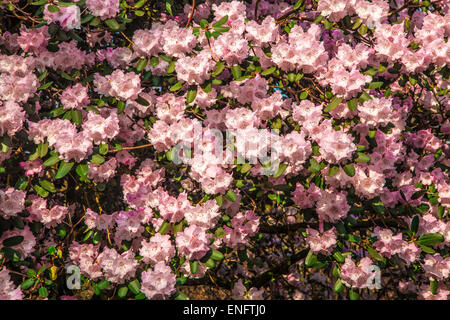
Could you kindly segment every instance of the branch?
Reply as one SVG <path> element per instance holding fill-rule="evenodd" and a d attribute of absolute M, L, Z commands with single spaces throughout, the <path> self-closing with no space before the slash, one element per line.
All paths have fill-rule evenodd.
<path fill-rule="evenodd" d="M 190 24 L 193 17 L 193 16 L 195 9 L 196 1 L 194 0 L 192 0 L 192 8 L 187 22 L 185 27 L 188 27 Z"/>

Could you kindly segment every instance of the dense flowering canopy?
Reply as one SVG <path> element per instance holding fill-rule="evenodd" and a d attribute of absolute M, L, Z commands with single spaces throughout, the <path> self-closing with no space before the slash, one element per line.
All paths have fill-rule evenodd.
<path fill-rule="evenodd" d="M 94 294 L 102 298 L 161 299 L 186 299 L 185 286 L 210 285 L 234 299 L 374 299 L 378 298 L 447 299 L 450 295 L 450 208 L 450 120 L 450 67 L 450 1 L 394 0 L 293 0 L 211 1 L 81 0 L 77 2 L 0 0 L 0 299 L 90 299 Z M 79 271 L 79 287 L 69 287 L 72 271 L 75 265 Z"/>

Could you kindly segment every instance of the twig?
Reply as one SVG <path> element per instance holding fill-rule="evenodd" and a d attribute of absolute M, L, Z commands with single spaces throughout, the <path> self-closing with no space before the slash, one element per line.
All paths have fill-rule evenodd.
<path fill-rule="evenodd" d="M 190 24 L 193 17 L 193 16 L 195 9 L 196 1 L 194 0 L 192 0 L 192 8 L 187 22 L 185 26 L 186 27 L 188 27 Z"/>

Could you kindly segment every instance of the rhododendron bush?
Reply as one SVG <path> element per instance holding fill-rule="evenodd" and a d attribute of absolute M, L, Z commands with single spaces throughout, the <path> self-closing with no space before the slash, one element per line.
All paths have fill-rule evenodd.
<path fill-rule="evenodd" d="M 449 91 L 450 24 L 449 1 L 395 0 L 206 1 L 86 0 L 67 2 L 54 0 L 0 0 L 0 299 L 193 299 L 185 289 L 209 286 L 234 299 L 446 299 L 450 296 L 449 216 L 450 198 Z"/>

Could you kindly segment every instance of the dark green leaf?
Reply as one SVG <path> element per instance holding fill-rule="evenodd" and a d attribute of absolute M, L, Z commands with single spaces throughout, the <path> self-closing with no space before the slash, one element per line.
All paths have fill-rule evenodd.
<path fill-rule="evenodd" d="M 8 238 L 2 241 L 3 246 L 10 247 L 15 246 L 21 243 L 24 239 L 24 237 L 22 236 L 15 236 Z"/>
<path fill-rule="evenodd" d="M 429 246 L 433 245 L 438 244 L 444 241 L 444 237 L 442 234 L 438 233 L 427 233 L 429 234 L 422 235 L 418 240 L 418 244 L 420 245 Z"/>

